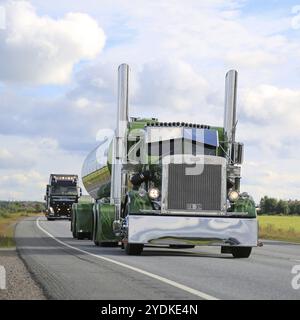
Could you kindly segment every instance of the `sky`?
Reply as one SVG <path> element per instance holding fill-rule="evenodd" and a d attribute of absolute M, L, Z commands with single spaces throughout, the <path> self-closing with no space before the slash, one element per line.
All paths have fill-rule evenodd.
<path fill-rule="evenodd" d="M 0 199 L 13 200 L 42 200 L 50 173 L 80 173 L 84 158 L 97 143 L 97 132 L 101 129 L 114 129 L 116 120 L 117 82 L 117 68 L 120 63 L 130 64 L 130 116 L 156 117 L 163 121 L 183 121 L 222 126 L 224 110 L 224 78 L 227 71 L 235 68 L 238 72 L 238 113 L 237 140 L 245 144 L 245 159 L 242 169 L 241 189 L 250 193 L 257 202 L 264 195 L 287 199 L 300 198 L 300 27 L 300 1 L 256 0 L 168 0 L 164 1 L 154 0 L 58 0 L 47 1 L 41 0 L 24 1 L 0 0 Z"/>

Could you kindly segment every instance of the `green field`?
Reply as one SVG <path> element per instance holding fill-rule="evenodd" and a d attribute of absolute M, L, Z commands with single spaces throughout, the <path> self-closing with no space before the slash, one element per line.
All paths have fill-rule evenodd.
<path fill-rule="evenodd" d="M 258 216 L 259 222 L 259 236 L 261 239 L 284 240 L 282 241 L 300 242 L 300 216 L 281 216 L 264 215 Z"/>
<path fill-rule="evenodd" d="M 32 216 L 36 216 L 37 214 L 28 213 L 24 212 L 19 212 L 17 213 L 0 213 L 0 248 L 6 248 L 13 247 L 15 246 L 14 233 L 15 227 L 17 222 L 22 219 Z"/>

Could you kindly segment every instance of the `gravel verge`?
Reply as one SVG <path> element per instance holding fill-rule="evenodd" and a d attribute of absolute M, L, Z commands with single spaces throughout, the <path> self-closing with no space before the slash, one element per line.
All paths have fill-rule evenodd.
<path fill-rule="evenodd" d="M 0 289 L 0 300 L 45 300 L 46 298 L 42 290 L 32 277 L 15 249 L 0 249 L 0 266 L 4 266 L 6 273 L 6 289 Z"/>

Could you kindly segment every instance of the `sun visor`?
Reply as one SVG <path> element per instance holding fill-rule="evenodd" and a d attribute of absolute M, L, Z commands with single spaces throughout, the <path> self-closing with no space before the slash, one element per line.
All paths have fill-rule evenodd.
<path fill-rule="evenodd" d="M 186 139 L 191 140 L 208 145 L 218 147 L 218 132 L 215 130 L 208 129 L 188 128 L 182 128 L 183 130 L 183 138 Z"/>
<path fill-rule="evenodd" d="M 174 139 L 178 139 L 183 138 L 187 140 L 191 140 L 208 145 L 218 147 L 218 133 L 216 130 L 196 128 L 174 127 L 147 127 L 146 130 L 145 143 L 152 143 L 160 141 L 164 141 Z"/>

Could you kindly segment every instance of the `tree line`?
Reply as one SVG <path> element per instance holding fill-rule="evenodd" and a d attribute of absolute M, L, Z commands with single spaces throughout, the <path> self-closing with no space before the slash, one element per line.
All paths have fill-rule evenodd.
<path fill-rule="evenodd" d="M 294 215 L 300 215 L 300 201 L 298 200 L 285 200 L 273 198 L 267 196 L 263 196 L 265 197 L 261 198 L 259 208 L 260 206 L 259 214 L 275 214 Z"/>
<path fill-rule="evenodd" d="M 19 212 L 30 213 L 39 213 L 45 210 L 45 205 L 43 202 L 33 201 L 0 201 L 0 215 L 2 214 L 6 214 Z"/>

